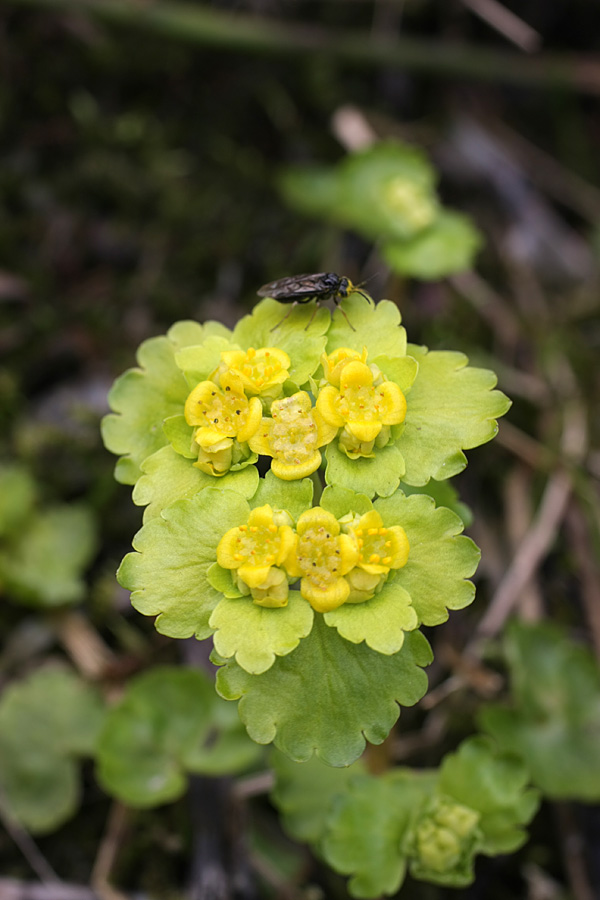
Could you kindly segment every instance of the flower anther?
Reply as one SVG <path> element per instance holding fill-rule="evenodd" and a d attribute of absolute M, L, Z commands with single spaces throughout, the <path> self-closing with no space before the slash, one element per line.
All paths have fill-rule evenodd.
<path fill-rule="evenodd" d="M 295 541 L 295 536 L 289 524 L 278 524 L 282 517 L 275 514 L 269 504 L 252 510 L 247 523 L 231 529 L 221 538 L 217 548 L 217 561 L 221 567 L 235 571 L 237 581 L 249 588 L 255 603 L 262 606 L 279 607 L 286 605 L 288 596 L 288 582 L 284 571 L 280 567 L 292 549 Z M 241 593 L 249 593 L 246 589 Z"/>
<path fill-rule="evenodd" d="M 316 409 L 312 407 L 310 397 L 307 392 L 301 391 L 272 403 L 271 410 L 271 417 L 264 417 L 260 427 L 249 441 L 250 449 L 256 453 L 273 457 L 272 468 L 273 473 L 282 480 L 295 480 L 311 474 L 318 468 L 321 462 L 321 454 L 318 448 L 330 442 L 336 436 L 338 428 L 327 423 Z"/>
<path fill-rule="evenodd" d="M 315 406 L 328 424 L 342 428 L 348 433 L 351 446 L 356 445 L 360 450 L 352 450 L 356 455 L 360 454 L 361 445 L 365 445 L 362 449 L 370 453 L 374 443 L 384 427 L 402 423 L 406 414 L 406 400 L 398 385 L 393 382 L 381 380 L 379 384 L 374 383 L 375 377 L 371 368 L 359 360 L 352 360 L 343 367 L 341 380 L 339 389 L 331 385 L 326 385 L 319 393 Z M 347 449 L 342 441 L 342 448 Z"/>
<path fill-rule="evenodd" d="M 341 533 L 340 524 L 332 514 L 318 506 L 305 512 L 299 517 L 296 528 L 296 542 L 284 564 L 290 576 L 301 577 L 301 593 L 317 612 L 326 612 L 335 609 L 346 601 L 350 592 L 350 586 L 344 577 L 357 563 L 359 556 L 358 542 L 353 535 Z"/>
<path fill-rule="evenodd" d="M 287 380 L 291 363 L 290 358 L 286 352 L 275 347 L 254 349 L 224 351 L 221 355 L 222 365 L 226 366 L 228 370 L 239 377 L 242 383 L 244 392 L 248 396 L 256 396 L 267 397 L 273 400 L 281 393 L 281 386 Z M 220 380 L 224 380 L 219 368 Z"/>

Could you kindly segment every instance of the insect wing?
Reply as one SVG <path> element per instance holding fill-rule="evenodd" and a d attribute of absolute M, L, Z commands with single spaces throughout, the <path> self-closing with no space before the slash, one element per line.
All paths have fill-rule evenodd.
<path fill-rule="evenodd" d="M 281 301 L 299 301 L 332 293 L 332 286 L 330 280 L 330 273 L 318 273 L 316 274 L 306 274 L 285 277 L 265 285 L 258 290 L 257 294 L 262 297 L 269 297 Z"/>

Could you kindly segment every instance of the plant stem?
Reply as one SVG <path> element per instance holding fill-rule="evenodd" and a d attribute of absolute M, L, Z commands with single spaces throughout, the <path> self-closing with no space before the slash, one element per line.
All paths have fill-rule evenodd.
<path fill-rule="evenodd" d="M 600 94 L 600 60 L 591 57 L 544 53 L 535 57 L 463 44 L 404 37 L 397 40 L 372 36 L 360 30 L 332 29 L 295 23 L 287 24 L 272 19 L 244 14 L 233 15 L 211 8 L 179 2 L 134 3 L 129 0 L 8 0 L 15 5 L 43 8 L 57 12 L 85 13 L 109 23 L 146 30 L 193 44 L 266 55 L 282 56 L 317 54 L 355 65 L 391 67 L 452 77 L 552 88 L 571 88 L 585 93 Z"/>

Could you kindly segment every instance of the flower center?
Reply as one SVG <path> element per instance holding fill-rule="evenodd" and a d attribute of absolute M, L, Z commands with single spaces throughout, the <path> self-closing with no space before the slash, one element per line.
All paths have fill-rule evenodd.
<path fill-rule="evenodd" d="M 251 382 L 255 387 L 258 390 L 268 383 L 285 368 L 279 359 L 271 352 L 267 349 L 262 349 L 257 352 L 254 348 L 248 348 L 245 359 L 238 368 L 241 374 Z"/>
<path fill-rule="evenodd" d="M 375 386 L 346 384 L 342 386 L 342 390 L 335 402 L 339 414 L 347 421 L 378 422 L 382 414 L 382 404 L 386 395 Z"/>
<path fill-rule="evenodd" d="M 320 589 L 325 590 L 339 577 L 340 561 L 341 552 L 338 538 L 332 534 L 324 525 L 309 527 L 299 538 L 296 555 L 297 564 L 304 576 Z"/>
<path fill-rule="evenodd" d="M 306 411 L 294 396 L 274 403 L 271 414 L 272 418 L 270 425 L 269 442 L 274 454 L 283 461 L 292 465 L 298 465 L 305 461 L 308 457 L 313 455 L 318 446 L 318 430 L 310 409 Z"/>
<path fill-rule="evenodd" d="M 247 398 L 234 392 L 227 386 L 223 392 L 216 388 L 211 392 L 209 397 L 198 403 L 198 411 L 203 418 L 206 425 L 217 430 L 227 437 L 235 437 L 246 423 L 248 415 L 248 402 Z"/>
<path fill-rule="evenodd" d="M 375 565 L 389 566 L 392 561 L 391 550 L 392 542 L 388 537 L 388 529 L 384 527 L 374 527 L 366 529 L 359 528 L 354 531 L 357 538 L 360 552 L 359 559 L 359 563 L 365 563 Z"/>
<path fill-rule="evenodd" d="M 281 546 L 281 536 L 277 534 L 279 528 L 274 524 L 268 525 L 242 525 L 237 528 L 238 534 L 235 540 L 233 557 L 236 563 L 240 565 L 267 566 L 274 564 Z"/>

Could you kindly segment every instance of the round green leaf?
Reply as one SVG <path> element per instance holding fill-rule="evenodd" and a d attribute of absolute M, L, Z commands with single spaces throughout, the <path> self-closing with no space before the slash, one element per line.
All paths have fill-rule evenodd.
<path fill-rule="evenodd" d="M 431 651 L 426 641 L 418 631 L 408 635 L 400 652 L 392 656 L 385 656 L 369 649 L 365 644 L 355 645 L 346 641 L 316 615 L 311 634 L 302 640 L 294 652 L 278 659 L 270 669 L 261 675 L 250 675 L 232 661 L 218 672 L 217 689 L 225 699 L 240 699 L 240 716 L 253 740 L 264 744 L 274 741 L 277 747 L 296 761 L 308 760 L 314 752 L 327 764 L 335 766 L 349 765 L 361 755 L 367 741 L 381 743 L 399 716 L 399 704 L 409 706 L 417 702 L 426 691 L 427 679 L 421 668 L 431 661 Z"/>
<path fill-rule="evenodd" d="M 400 768 L 379 778 L 367 775 L 355 779 L 348 786 L 346 793 L 338 798 L 335 808 L 327 823 L 322 848 L 326 861 L 340 873 L 352 876 L 348 886 L 352 896 L 359 898 L 373 898 L 396 893 L 404 880 L 407 864 L 407 845 L 414 816 L 435 783 L 435 773 L 418 774 Z"/>
<path fill-rule="evenodd" d="M 443 481 L 463 470 L 467 461 L 462 451 L 478 446 L 492 439 L 498 431 L 496 419 L 508 410 L 510 402 L 502 392 L 492 389 L 498 380 L 492 371 L 467 366 L 467 357 L 457 352 L 428 352 L 427 348 L 409 345 L 408 352 L 419 364 L 418 374 L 407 398 L 407 410 L 404 429 L 396 444 L 403 456 L 407 468 L 401 479 L 413 485 L 425 485 L 431 477 Z"/>
<path fill-rule="evenodd" d="M 272 666 L 277 656 L 283 656 L 293 651 L 304 637 L 309 634 L 313 623 L 313 609 L 298 591 L 290 591 L 287 606 L 280 608 L 267 608 L 254 604 L 249 596 L 236 599 L 223 598 L 212 614 L 208 624 L 215 630 L 214 645 L 217 652 L 223 658 L 235 657 L 236 662 L 250 674 L 260 674 Z"/>
<path fill-rule="evenodd" d="M 528 788 L 529 773 L 525 765 L 513 756 L 508 756 L 499 751 L 490 740 L 484 737 L 473 737 L 463 742 L 455 753 L 446 755 L 440 769 L 438 790 L 480 814 L 478 824 L 483 836 L 481 852 L 491 855 L 513 852 L 526 842 L 527 834 L 523 827 L 531 820 L 539 805 L 539 796 L 537 791 Z"/>
<path fill-rule="evenodd" d="M 252 509 L 268 504 L 274 509 L 285 510 L 289 513 L 294 521 L 311 506 L 314 490 L 314 485 L 311 479 L 307 478 L 297 481 L 284 481 L 278 478 L 269 470 L 263 479 L 260 479 L 257 490 L 251 501 Z"/>
<path fill-rule="evenodd" d="M 426 280 L 436 280 L 472 267 L 475 256 L 482 244 L 482 236 L 467 216 L 451 211 L 443 210 L 428 227 L 406 240 L 383 243 L 381 250 L 383 258 L 393 270 L 402 274 Z"/>
<path fill-rule="evenodd" d="M 410 595 L 398 583 L 389 583 L 384 585 L 381 591 L 368 601 L 357 604 L 346 603 L 334 611 L 326 613 L 324 617 L 327 625 L 336 628 L 339 634 L 347 640 L 357 644 L 363 641 L 375 651 L 388 655 L 394 654 L 400 650 L 404 642 L 405 632 L 414 630 L 419 624 L 416 612 L 412 607 Z"/>
<path fill-rule="evenodd" d="M 48 666 L 36 671 L 24 681 L 6 687 L 0 702 L 0 789 L 8 813 L 29 830 L 40 833 L 54 830 L 74 813 L 78 805 L 80 792 L 77 757 L 91 755 L 94 749 L 104 713 L 99 694 L 69 670 Z"/>
<path fill-rule="evenodd" d="M 107 791 L 129 805 L 140 807 L 149 807 L 177 799 L 187 788 L 187 772 L 222 774 L 243 770 L 257 758 L 256 749 L 243 732 L 241 725 L 219 709 L 226 705 L 215 695 L 212 683 L 200 670 L 158 667 L 130 682 L 123 698 L 108 714 L 98 744 L 97 758 L 99 779 Z"/>
<path fill-rule="evenodd" d="M 327 446 L 326 454 L 327 464 L 325 477 L 328 485 L 337 485 L 372 497 L 376 495 L 389 496 L 396 491 L 405 472 L 404 459 L 396 444 L 389 444 L 381 449 L 375 450 L 375 457 L 351 459 L 338 447 L 336 439 Z"/>
<path fill-rule="evenodd" d="M 463 523 L 454 513 L 443 507 L 436 508 L 433 500 L 426 495 L 415 494 L 408 497 L 398 490 L 392 497 L 379 499 L 374 502 L 374 508 L 381 514 L 385 526 L 401 525 L 405 530 L 410 546 L 408 561 L 404 567 L 391 573 L 392 583 L 405 589 L 410 597 L 419 622 L 428 625 L 436 625 L 448 620 L 448 609 L 461 609 L 473 601 L 475 590 L 473 584 L 467 580 L 475 571 L 481 554 L 475 544 L 468 538 L 461 535 Z"/>
<path fill-rule="evenodd" d="M 0 536 L 18 533 L 25 523 L 33 508 L 37 492 L 35 482 L 26 469 L 18 465 L 2 465 L 0 469 Z"/>
<path fill-rule="evenodd" d="M 32 515 L 27 524 L 19 534 L 14 536 L 0 552 L 0 580 L 6 593 L 23 603 L 35 606 L 52 607 L 74 603 L 82 599 L 87 589 L 81 573 L 93 557 L 97 546 L 97 532 L 95 519 L 91 510 L 85 505 L 74 505 L 50 507 Z"/>
<path fill-rule="evenodd" d="M 218 479 L 201 471 L 180 455 L 170 445 L 162 448 L 143 462 L 141 466 L 142 476 L 135 485 L 133 492 L 133 502 L 140 506 L 147 506 L 144 512 L 144 522 L 156 517 L 164 509 L 180 499 L 189 499 L 205 488 L 210 487 L 222 489 L 234 491 L 245 498 L 250 498 L 255 494 L 259 480 L 258 472 L 255 466 L 250 466 L 238 471 L 230 472 Z"/>
<path fill-rule="evenodd" d="M 216 548 L 225 531 L 247 521 L 250 507 L 241 496 L 231 491 L 207 488 L 189 500 L 182 500 L 163 510 L 160 516 L 148 521 L 134 538 L 133 546 L 138 552 L 128 554 L 121 564 L 117 576 L 122 586 L 132 591 L 131 603 L 141 614 L 158 616 L 155 625 L 158 631 L 172 637 L 184 638 L 194 635 L 199 639 L 207 637 L 213 632 L 208 623 L 212 612 L 223 595 L 213 588 L 207 578 L 207 570 L 216 560 Z"/>
<path fill-rule="evenodd" d="M 481 712 L 480 720 L 483 728 L 490 733 L 502 750 L 515 754 L 527 763 L 533 783 L 542 789 L 549 797 L 557 799 L 567 798 L 590 802 L 599 801 L 600 795 L 600 667 L 590 650 L 571 641 L 562 630 L 549 624 L 529 625 L 514 622 L 505 639 L 505 652 L 511 675 L 512 699 L 510 705 L 490 705 Z"/>
<path fill-rule="evenodd" d="M 272 750 L 271 761 L 276 778 L 275 786 L 271 794 L 271 798 L 281 815 L 285 829 L 298 841 L 317 844 L 322 837 L 335 800 L 346 793 L 350 783 L 364 772 L 364 766 L 360 760 L 350 766 L 339 768 L 333 768 L 324 764 L 315 756 L 303 763 L 295 762 L 276 750 Z"/>
<path fill-rule="evenodd" d="M 135 484 L 141 473 L 140 464 L 168 442 L 161 428 L 165 418 L 181 413 L 190 389 L 175 361 L 175 345 L 168 337 L 162 336 L 144 341 L 137 352 L 138 368 L 129 369 L 115 381 L 108 398 L 113 413 L 106 416 L 102 422 L 102 436 L 107 449 L 123 458 L 118 461 L 115 471 L 116 480 L 126 484 Z M 198 325 L 193 329 L 197 343 L 202 333 L 202 327 Z"/>
<path fill-rule="evenodd" d="M 327 353 L 331 354 L 337 348 L 344 347 L 356 350 L 360 353 L 366 345 L 369 353 L 368 363 L 379 357 L 401 358 L 405 356 L 407 346 L 405 329 L 400 325 L 401 319 L 400 312 L 394 303 L 384 300 L 376 304 L 369 304 L 359 293 L 354 293 L 344 300 L 343 307 L 351 324 L 339 312 L 335 314 L 327 335 Z"/>

